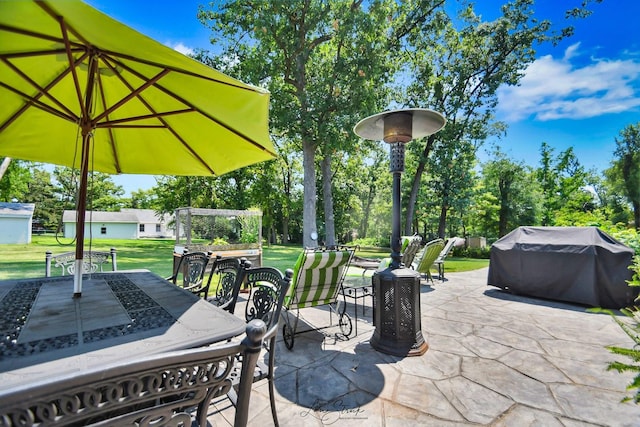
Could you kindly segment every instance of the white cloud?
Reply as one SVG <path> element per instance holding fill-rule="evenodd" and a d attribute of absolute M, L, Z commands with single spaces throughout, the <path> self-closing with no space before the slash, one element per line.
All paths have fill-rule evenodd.
<path fill-rule="evenodd" d="M 172 43 L 167 43 L 168 46 L 181 53 L 185 55 L 191 55 L 194 53 L 194 49 L 191 48 L 187 46 L 180 42 L 179 43 L 175 43 L 171 44 Z"/>
<path fill-rule="evenodd" d="M 563 59 L 556 59 L 549 55 L 543 56 L 532 63 L 526 71 L 520 86 L 502 87 L 498 92 L 500 113 L 509 121 L 516 121 L 531 117 L 541 121 L 560 119 L 581 119 L 599 116 L 604 114 L 628 111 L 640 105 L 640 61 L 617 59 L 591 58 L 591 63 L 581 67 L 574 66 L 571 61 L 579 57 L 578 43 L 566 48 Z"/>

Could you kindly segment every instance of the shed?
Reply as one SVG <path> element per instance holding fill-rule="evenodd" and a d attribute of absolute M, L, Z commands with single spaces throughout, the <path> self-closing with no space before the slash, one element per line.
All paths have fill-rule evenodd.
<path fill-rule="evenodd" d="M 0 244 L 27 244 L 31 242 L 31 237 L 32 221 L 35 205 L 27 203 L 10 203 L 0 202 Z"/>
<path fill-rule="evenodd" d="M 596 227 L 534 227 L 524 226 L 516 229 L 494 243 L 491 248 L 488 278 L 488 284 L 519 294 L 581 304 L 590 306 L 616 309 L 631 306 L 639 290 L 628 286 L 627 280 L 632 279 L 632 271 L 628 269 L 632 263 L 634 251 Z"/>

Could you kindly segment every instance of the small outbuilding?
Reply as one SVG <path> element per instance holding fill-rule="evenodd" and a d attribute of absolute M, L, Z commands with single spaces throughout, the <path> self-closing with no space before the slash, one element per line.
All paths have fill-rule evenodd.
<path fill-rule="evenodd" d="M 27 203 L 10 203 L 0 202 L 0 244 L 27 244 L 31 242 L 32 221 L 35 205 Z"/>
<path fill-rule="evenodd" d="M 590 306 L 616 309 L 631 306 L 638 293 L 638 289 L 628 286 L 627 280 L 632 279 L 632 272 L 629 268 L 635 251 L 595 227 L 536 227 L 522 226 L 497 241 L 491 246 L 488 285 L 494 286 L 519 294 L 581 304 Z"/>

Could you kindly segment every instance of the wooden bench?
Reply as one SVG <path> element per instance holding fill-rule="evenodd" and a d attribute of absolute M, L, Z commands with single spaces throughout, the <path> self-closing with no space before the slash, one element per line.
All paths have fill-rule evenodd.
<path fill-rule="evenodd" d="M 85 251 L 83 257 L 83 273 L 94 273 L 98 271 L 103 272 L 103 264 L 111 263 L 111 267 L 113 271 L 117 271 L 116 249 L 111 247 L 110 252 L 92 251 Z M 52 266 L 61 269 L 61 275 L 73 275 L 75 271 L 75 252 L 67 252 L 56 255 L 47 250 L 45 260 L 45 277 L 51 277 L 51 270 Z"/>

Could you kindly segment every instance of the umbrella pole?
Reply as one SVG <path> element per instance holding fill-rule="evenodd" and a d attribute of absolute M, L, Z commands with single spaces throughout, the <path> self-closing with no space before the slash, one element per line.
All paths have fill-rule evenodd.
<path fill-rule="evenodd" d="M 91 134 L 91 130 L 87 127 L 83 127 L 82 134 L 83 139 L 80 184 L 78 193 L 76 227 L 76 247 L 75 260 L 74 283 L 74 292 L 73 297 L 77 298 L 81 297 L 82 289 L 83 267 L 84 237 L 87 191 L 88 181 L 89 149 Z"/>

